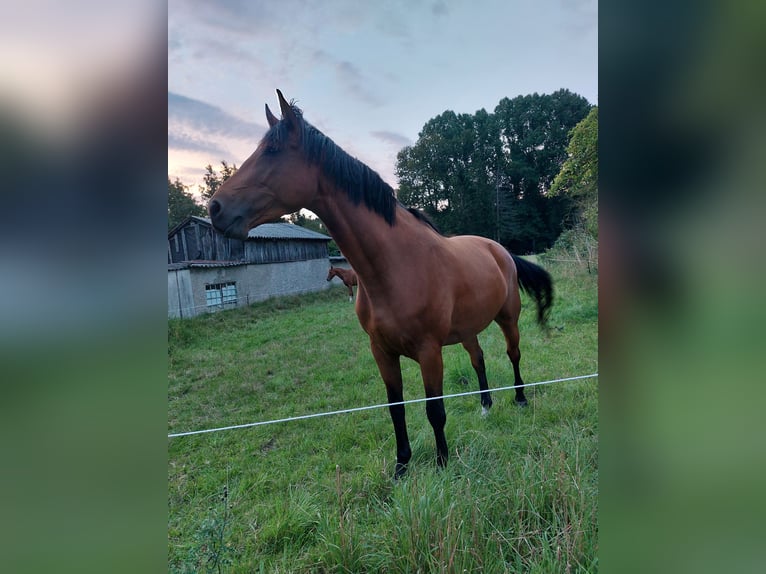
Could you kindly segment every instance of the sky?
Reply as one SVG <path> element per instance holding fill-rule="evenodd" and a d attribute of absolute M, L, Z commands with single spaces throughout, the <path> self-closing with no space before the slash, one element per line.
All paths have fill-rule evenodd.
<path fill-rule="evenodd" d="M 426 122 L 447 110 L 472 114 L 482 108 L 492 113 L 501 99 L 536 93 L 549 94 L 563 87 L 586 98 L 591 104 L 598 104 L 598 0 L 394 0 L 379 2 L 353 0 L 170 0 L 168 4 L 168 176 L 179 179 L 196 193 L 207 164 L 220 168 L 222 160 L 239 166 L 253 152 L 266 130 L 264 103 L 279 117 L 276 88 L 301 108 L 306 119 L 346 151 L 377 171 L 394 189 L 399 185 L 395 175 L 396 153 L 405 146 L 414 144 Z"/>

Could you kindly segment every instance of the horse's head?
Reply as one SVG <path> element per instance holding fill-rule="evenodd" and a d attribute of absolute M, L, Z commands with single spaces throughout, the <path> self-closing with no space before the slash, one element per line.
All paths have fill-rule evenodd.
<path fill-rule="evenodd" d="M 254 152 L 229 179 L 224 182 L 209 201 L 208 210 L 214 227 L 228 236 L 246 239 L 249 229 L 310 205 L 318 190 L 318 167 L 310 164 L 306 159 L 302 147 L 306 125 L 299 110 L 286 101 L 281 92 L 277 90 L 282 117 L 279 121 L 266 106 L 266 117 L 270 128 Z"/>
<path fill-rule="evenodd" d="M 337 275 L 337 271 L 336 268 L 332 267 L 331 266 L 328 272 L 327 279 L 326 279 L 328 282 L 332 280 L 331 279 Z"/>

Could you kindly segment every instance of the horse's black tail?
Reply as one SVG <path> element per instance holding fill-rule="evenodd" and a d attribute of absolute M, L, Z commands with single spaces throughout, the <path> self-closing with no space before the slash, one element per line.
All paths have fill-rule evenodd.
<path fill-rule="evenodd" d="M 537 305 L 537 321 L 542 327 L 546 326 L 549 313 L 553 303 L 553 282 L 549 273 L 541 267 L 518 256 L 511 254 L 513 260 L 516 266 L 519 286 L 521 290 L 525 292 L 533 298 Z"/>

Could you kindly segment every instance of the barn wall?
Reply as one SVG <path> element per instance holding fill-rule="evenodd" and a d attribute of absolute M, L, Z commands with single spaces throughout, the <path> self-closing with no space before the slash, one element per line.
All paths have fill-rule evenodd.
<path fill-rule="evenodd" d="M 271 297 L 312 292 L 327 289 L 329 285 L 326 280 L 327 266 L 327 260 L 315 259 L 311 260 L 288 262 L 273 264 L 251 265 L 246 266 L 251 271 L 244 276 L 242 282 L 242 289 L 240 297 L 244 297 L 249 303 L 265 300 Z M 238 295 L 240 293 L 238 283 Z"/>
<path fill-rule="evenodd" d="M 216 261 L 245 261 L 253 263 L 272 263 L 284 261 L 300 261 L 328 257 L 327 241 L 296 238 L 259 238 L 246 241 L 225 237 L 208 225 L 192 220 L 174 234 L 168 241 L 168 263 L 174 263 L 197 260 Z"/>
<path fill-rule="evenodd" d="M 182 234 L 178 233 L 168 240 L 169 249 L 168 250 L 169 257 L 168 259 L 168 263 L 174 263 L 179 262 L 184 260 L 185 255 L 183 247 L 183 243 L 181 239 L 181 235 Z"/>
<path fill-rule="evenodd" d="M 288 241 L 284 240 L 268 239 L 262 238 L 254 241 L 250 240 L 245 243 L 245 260 L 254 263 L 271 263 L 283 261 L 300 261 L 312 259 L 326 259 L 328 255 L 326 241 L 320 241 L 293 239 Z"/>
<path fill-rule="evenodd" d="M 188 273 L 188 287 L 183 287 L 189 295 L 179 308 L 177 290 L 171 292 L 171 285 L 175 285 L 174 275 L 179 271 L 169 271 L 168 288 L 168 317 L 188 317 L 206 312 L 220 310 L 216 308 L 208 308 L 205 297 L 205 285 L 235 282 L 237 290 L 237 306 L 243 306 L 277 296 L 307 293 L 328 289 L 331 284 L 326 281 L 327 270 L 329 266 L 326 258 L 313 260 L 255 265 L 246 265 L 227 267 L 194 267 L 180 271 Z"/>
<path fill-rule="evenodd" d="M 194 302 L 190 273 L 190 269 L 181 269 L 179 270 L 169 270 L 168 275 L 168 317 L 177 318 L 183 318 L 195 315 L 193 310 Z"/>

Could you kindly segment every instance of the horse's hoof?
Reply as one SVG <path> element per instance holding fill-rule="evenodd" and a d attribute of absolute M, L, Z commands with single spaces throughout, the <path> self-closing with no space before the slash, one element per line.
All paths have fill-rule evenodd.
<path fill-rule="evenodd" d="M 528 401 L 525 399 L 521 401 L 515 399 L 515 404 L 520 407 L 527 407 L 528 405 Z"/>
<path fill-rule="evenodd" d="M 397 481 L 406 474 L 407 470 L 407 466 L 403 464 L 399 463 L 397 463 L 395 468 L 395 472 L 393 478 L 394 481 Z"/>
<path fill-rule="evenodd" d="M 482 406 L 482 411 L 481 416 L 484 417 L 488 416 L 490 412 L 489 408 L 485 406 Z"/>

